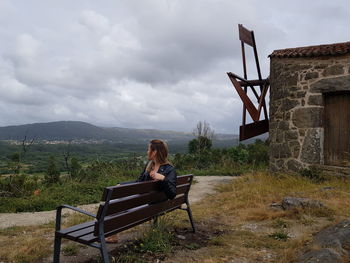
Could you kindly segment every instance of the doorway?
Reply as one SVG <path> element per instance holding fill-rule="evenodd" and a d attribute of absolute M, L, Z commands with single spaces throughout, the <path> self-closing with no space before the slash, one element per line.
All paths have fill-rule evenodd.
<path fill-rule="evenodd" d="M 350 166 L 350 91 L 345 93 L 333 93 L 325 94 L 325 119 L 324 160 L 326 165 L 339 166 Z"/>

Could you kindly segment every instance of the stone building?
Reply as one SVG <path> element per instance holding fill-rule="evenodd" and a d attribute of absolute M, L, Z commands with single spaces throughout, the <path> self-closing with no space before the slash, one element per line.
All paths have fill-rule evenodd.
<path fill-rule="evenodd" d="M 335 44 L 276 50 L 270 55 L 270 123 L 269 131 L 270 147 L 270 171 L 292 171 L 296 172 L 300 169 L 315 166 L 329 172 L 350 175 L 350 42 Z"/>

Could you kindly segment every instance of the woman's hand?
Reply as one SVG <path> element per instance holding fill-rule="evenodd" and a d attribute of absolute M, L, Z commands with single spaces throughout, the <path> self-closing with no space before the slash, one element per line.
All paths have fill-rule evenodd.
<path fill-rule="evenodd" d="M 154 171 L 150 172 L 150 175 L 153 180 L 158 180 L 163 181 L 165 177 L 165 176 L 161 174 Z"/>

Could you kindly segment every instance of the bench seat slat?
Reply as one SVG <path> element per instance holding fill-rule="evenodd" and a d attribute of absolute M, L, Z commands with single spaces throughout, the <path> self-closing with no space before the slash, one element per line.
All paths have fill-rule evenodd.
<path fill-rule="evenodd" d="M 57 233 L 60 235 L 65 235 L 71 232 L 77 231 L 83 229 L 90 227 L 94 225 L 95 221 L 89 221 L 87 222 L 70 227 L 69 227 L 65 229 L 59 230 Z"/>
<path fill-rule="evenodd" d="M 94 232 L 94 226 L 89 226 L 91 227 L 86 228 L 76 231 L 72 232 L 66 235 L 76 240 L 77 239 L 82 236 L 85 236 L 86 235 Z"/>
<path fill-rule="evenodd" d="M 143 219 L 147 219 L 148 220 L 160 213 L 165 212 L 172 209 L 180 207 L 184 203 L 186 202 L 186 195 L 181 195 L 172 200 L 167 200 L 163 202 L 158 203 L 140 207 L 123 214 L 118 214 L 115 216 L 106 217 L 105 222 L 104 229 L 106 233 L 118 228 L 121 228 L 127 225 L 132 223 L 137 222 Z M 98 224 L 96 221 L 95 226 L 95 234 L 98 235 Z"/>
<path fill-rule="evenodd" d="M 109 232 L 106 234 L 104 235 L 109 236 L 118 233 L 133 227 L 148 221 L 151 219 L 149 218 L 144 218 L 144 219 L 137 221 L 131 223 L 123 226 L 119 228 L 114 229 L 114 230 Z M 180 207 L 175 207 L 170 209 L 165 212 L 164 213 L 169 212 L 178 208 Z M 161 214 L 156 214 L 158 215 L 162 215 L 163 213 L 159 213 Z"/>
<path fill-rule="evenodd" d="M 75 241 L 85 244 L 89 245 L 90 244 L 98 241 L 98 236 L 96 236 L 92 233 L 82 236 L 78 237 L 80 238 L 75 239 Z"/>

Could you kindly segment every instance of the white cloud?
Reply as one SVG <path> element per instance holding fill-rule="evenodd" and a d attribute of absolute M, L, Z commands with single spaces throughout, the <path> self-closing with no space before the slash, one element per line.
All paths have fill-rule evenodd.
<path fill-rule="evenodd" d="M 199 120 L 207 120 L 217 132 L 237 133 L 241 120 L 242 103 L 227 77 L 226 71 L 242 74 L 240 43 L 238 39 L 237 24 L 242 23 L 255 32 L 263 75 L 268 75 L 269 61 L 267 57 L 275 49 L 307 45 L 349 41 L 347 33 L 350 16 L 346 0 L 311 3 L 299 0 L 290 3 L 275 0 L 264 2 L 255 0 L 243 1 L 215 0 L 119 1 L 105 0 L 103 4 L 90 0 L 49 2 L 41 0 L 34 0 L 29 3 L 17 0 L 9 1 L 0 0 L 0 90 L 0 110 L 2 114 L 0 125 L 59 120 L 81 120 L 104 126 L 171 129 L 191 131 Z"/>

